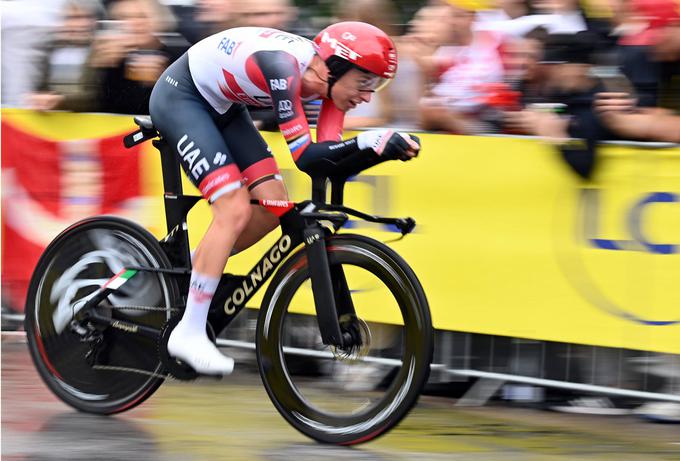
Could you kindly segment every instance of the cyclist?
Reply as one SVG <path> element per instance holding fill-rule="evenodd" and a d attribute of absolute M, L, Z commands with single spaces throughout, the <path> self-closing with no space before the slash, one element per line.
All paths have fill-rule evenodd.
<path fill-rule="evenodd" d="M 250 206 L 250 199 L 287 200 L 287 193 L 270 150 L 250 119 L 245 105 L 274 108 L 279 126 L 297 166 L 308 173 L 328 171 L 336 160 L 357 152 L 406 160 L 416 156 L 420 148 L 417 138 L 385 129 L 363 132 L 354 138 L 343 141 L 341 137 L 344 113 L 362 102 L 369 102 L 372 94 L 393 78 L 397 68 L 397 54 L 392 40 L 377 27 L 358 22 L 342 22 L 325 28 L 313 41 L 274 29 L 246 27 L 226 30 L 200 41 L 163 73 L 154 87 L 150 101 L 150 114 L 157 129 L 176 151 L 185 173 L 211 205 L 212 221 L 193 256 L 189 295 L 184 315 L 169 337 L 168 348 L 170 355 L 184 361 L 201 374 L 225 375 L 233 371 L 233 359 L 222 355 L 206 335 L 205 326 L 210 304 L 230 254 L 249 247 L 278 225 L 278 219 L 262 208 Z M 319 98 L 323 99 L 317 126 L 317 140 L 313 143 L 302 103 Z"/>

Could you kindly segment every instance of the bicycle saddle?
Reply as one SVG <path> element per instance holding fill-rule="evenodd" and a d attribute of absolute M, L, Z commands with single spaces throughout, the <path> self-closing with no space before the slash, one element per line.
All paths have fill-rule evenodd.
<path fill-rule="evenodd" d="M 135 115 L 134 120 L 137 125 L 144 130 L 155 130 L 155 128 L 152 121 L 150 116 L 136 116 Z"/>

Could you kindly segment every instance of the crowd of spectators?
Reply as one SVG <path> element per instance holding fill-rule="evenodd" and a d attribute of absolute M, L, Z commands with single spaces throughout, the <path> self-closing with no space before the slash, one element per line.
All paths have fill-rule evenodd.
<path fill-rule="evenodd" d="M 230 27 L 247 26 L 274 27 L 310 37 L 327 24 L 338 20 L 358 20 L 378 25 L 394 38 L 401 59 L 395 82 L 372 100 L 347 114 L 347 128 L 388 126 L 463 134 L 507 133 L 542 136 L 569 150 L 587 151 L 601 139 L 625 139 L 680 142 L 680 18 L 677 0 L 591 0 L 582 4 L 577 0 L 501 0 L 483 4 L 476 0 L 434 0 L 413 2 L 407 12 L 404 3 L 391 0 L 338 0 L 325 17 L 297 6 L 290 0 L 87 0 L 2 0 L 3 14 L 2 105 L 27 107 L 38 110 L 63 110 L 118 113 L 147 113 L 149 93 L 162 70 L 194 43 L 211 34 Z M 271 113 L 253 113 L 262 127 L 276 129 Z M 580 175 L 589 175 L 589 165 L 574 165 Z M 585 140 L 582 144 L 566 143 L 569 137 Z M 307 108 L 313 121 L 316 104 L 310 104 Z"/>

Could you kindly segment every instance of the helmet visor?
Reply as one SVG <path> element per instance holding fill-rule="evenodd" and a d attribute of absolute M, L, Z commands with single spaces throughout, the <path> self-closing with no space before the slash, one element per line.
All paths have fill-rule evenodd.
<path fill-rule="evenodd" d="M 369 72 L 364 71 L 364 75 L 362 77 L 359 81 L 359 91 L 366 92 L 376 92 L 381 90 L 387 86 L 391 81 L 392 79 L 379 76 Z"/>

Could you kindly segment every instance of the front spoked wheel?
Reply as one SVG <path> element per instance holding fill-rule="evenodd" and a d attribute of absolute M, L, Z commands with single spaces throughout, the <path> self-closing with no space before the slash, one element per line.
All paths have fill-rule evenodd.
<path fill-rule="evenodd" d="M 267 392 L 278 410 L 295 428 L 308 436 L 321 442 L 348 445 L 368 441 L 384 433 L 398 423 L 414 405 L 429 375 L 433 344 L 433 334 L 428 304 L 422 288 L 415 274 L 395 252 L 375 240 L 355 235 L 336 235 L 327 240 L 328 257 L 333 275 L 344 274 L 354 312 L 346 312 L 339 317 L 341 329 L 353 338 L 353 346 L 338 348 L 323 345 L 317 323 L 307 261 L 304 250 L 290 258 L 275 275 L 265 296 L 259 318 L 257 333 L 257 351 L 259 367 Z"/>
<path fill-rule="evenodd" d="M 47 247 L 35 269 L 27 295 L 25 327 L 31 355 L 39 373 L 49 388 L 63 401 L 79 410 L 99 414 L 110 414 L 133 408 L 151 395 L 163 381 L 163 371 L 158 352 L 158 340 L 135 333 L 134 329 L 144 327 L 160 330 L 170 317 L 179 297 L 177 283 L 173 278 L 159 272 L 139 271 L 94 309 L 99 316 L 111 318 L 112 327 L 90 322 L 79 309 L 105 283 L 124 268 L 132 266 L 169 269 L 171 265 L 158 243 L 149 232 L 134 223 L 115 217 L 98 217 L 79 222 L 63 232 Z M 116 327 L 116 321 L 138 326 Z"/>

